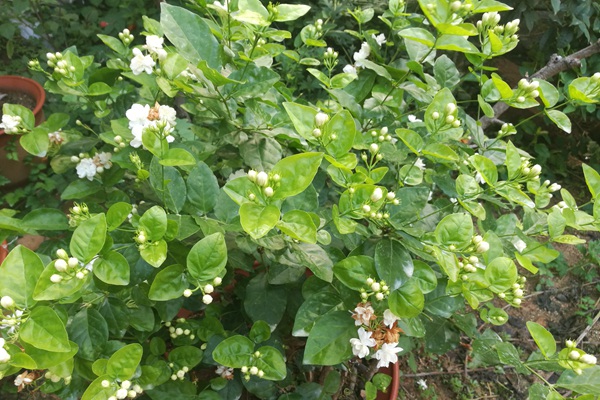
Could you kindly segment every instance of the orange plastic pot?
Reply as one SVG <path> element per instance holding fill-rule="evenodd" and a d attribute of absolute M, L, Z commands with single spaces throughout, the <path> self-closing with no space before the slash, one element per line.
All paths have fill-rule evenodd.
<path fill-rule="evenodd" d="M 8 249 L 8 245 L 6 240 L 4 240 L 0 245 L 0 264 L 2 264 L 2 263 L 7 256 L 9 252 Z"/>
<path fill-rule="evenodd" d="M 398 396 L 399 386 L 399 364 L 397 361 L 396 363 L 386 368 L 381 368 L 378 372 L 387 374 L 387 375 L 391 376 L 392 380 L 388 388 L 386 393 L 379 392 L 375 400 L 397 400 Z"/>
<path fill-rule="evenodd" d="M 0 93 L 7 92 L 18 92 L 26 94 L 35 99 L 35 106 L 33 110 L 36 126 L 44 121 L 44 114 L 42 108 L 45 102 L 46 95 L 42 86 L 34 80 L 18 76 L 13 76 L 8 75 L 4 76 L 0 76 Z M 5 134 L 4 130 L 0 128 L 0 174 L 9 179 L 11 183 L 7 186 L 12 187 L 22 185 L 27 181 L 29 174 L 29 168 L 22 162 L 27 154 L 18 144 L 17 147 L 18 160 L 8 160 L 5 148 L 10 141 L 17 139 L 12 135 Z"/>

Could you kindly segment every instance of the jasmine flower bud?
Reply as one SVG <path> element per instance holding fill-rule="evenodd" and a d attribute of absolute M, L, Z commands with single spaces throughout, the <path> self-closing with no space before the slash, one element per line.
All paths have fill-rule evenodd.
<path fill-rule="evenodd" d="M 203 303 L 209 305 L 207 304 L 211 304 L 213 300 L 213 297 L 207 294 L 202 297 L 202 299 Z"/>
<path fill-rule="evenodd" d="M 77 267 L 79 264 L 78 258 L 72 257 L 68 259 L 68 267 L 73 268 Z"/>
<path fill-rule="evenodd" d="M 127 397 L 128 396 L 130 398 L 135 398 L 137 396 L 137 392 L 134 390 L 130 390 L 129 389 Z"/>
<path fill-rule="evenodd" d="M 505 293 L 499 293 L 498 296 L 499 298 L 504 299 L 506 297 Z"/>
<path fill-rule="evenodd" d="M 3 296 L 0 300 L 0 304 L 3 308 L 7 309 L 11 309 L 13 308 L 15 304 L 13 299 L 9 296 Z"/>
<path fill-rule="evenodd" d="M 439 119 L 440 115 L 439 112 L 433 112 L 432 114 L 432 118 L 435 120 Z"/>
<path fill-rule="evenodd" d="M 264 188 L 264 193 L 266 197 L 272 197 L 274 193 L 273 188 L 271 187 L 268 187 Z"/>
<path fill-rule="evenodd" d="M 479 253 L 484 253 L 488 251 L 490 247 L 489 243 L 485 241 L 481 241 L 477 246 L 476 251 Z"/>
<path fill-rule="evenodd" d="M 183 293 L 183 296 L 187 298 L 189 297 L 193 294 L 192 290 L 188 289 L 185 289 Z"/>
<path fill-rule="evenodd" d="M 214 291 L 214 287 L 210 284 L 207 284 L 204 288 L 204 292 L 208 294 L 212 293 Z"/>
<path fill-rule="evenodd" d="M 513 301 L 516 305 L 520 305 L 522 302 L 523 301 L 519 298 L 514 299 Z"/>
<path fill-rule="evenodd" d="M 362 206 L 362 208 L 363 212 L 367 213 L 370 212 L 371 208 L 369 205 L 366 204 Z"/>
<path fill-rule="evenodd" d="M 63 277 L 57 274 L 53 274 L 50 278 L 50 280 L 51 282 L 57 284 L 55 283 L 60 283 L 62 281 Z"/>
<path fill-rule="evenodd" d="M 257 374 L 258 377 L 262 378 L 264 376 L 264 372 L 263 370 L 259 370 Z"/>
<path fill-rule="evenodd" d="M 56 252 L 57 257 L 61 259 L 66 260 L 68 259 L 68 255 L 66 251 L 65 250 L 61 248 L 62 249 L 58 249 Z"/>
<path fill-rule="evenodd" d="M 370 152 L 373 153 L 377 153 L 379 149 L 379 147 L 376 143 L 372 143 L 369 148 Z"/>
<path fill-rule="evenodd" d="M 540 174 L 542 169 L 540 165 L 538 163 L 531 168 L 531 175 L 532 175 L 536 176 Z"/>
<path fill-rule="evenodd" d="M 67 270 L 68 266 L 67 262 L 66 261 L 62 259 L 59 259 L 55 261 L 54 265 L 55 269 L 59 272 L 64 272 Z"/>
<path fill-rule="evenodd" d="M 127 392 L 129 392 L 125 389 L 119 389 L 118 391 L 117 389 L 116 395 L 117 399 L 125 399 L 127 396 Z"/>
<path fill-rule="evenodd" d="M 445 108 L 446 112 L 449 114 L 453 114 L 456 110 L 457 108 L 455 104 L 453 103 L 448 103 Z"/>
<path fill-rule="evenodd" d="M 588 354 L 584 354 L 586 355 L 581 356 L 579 360 L 581 362 L 590 365 L 595 365 L 597 362 L 597 360 L 595 356 Z"/>
<path fill-rule="evenodd" d="M 268 174 L 263 171 L 262 171 L 258 173 L 256 179 L 256 183 L 260 186 L 264 186 L 267 184 L 268 180 Z"/>
<path fill-rule="evenodd" d="M 378 188 L 375 188 L 370 198 L 372 202 L 376 202 L 382 199 L 383 195 L 383 192 L 381 188 L 377 187 Z"/>
<path fill-rule="evenodd" d="M 258 368 L 256 366 L 252 366 L 250 369 L 250 374 L 253 375 L 257 375 L 258 373 Z"/>
<path fill-rule="evenodd" d="M 101 385 L 102 387 L 107 388 L 110 386 L 110 382 L 107 380 L 102 380 Z"/>
<path fill-rule="evenodd" d="M 381 128 L 380 132 L 382 135 L 386 135 L 388 132 L 388 128 L 389 127 L 385 126 Z"/>
<path fill-rule="evenodd" d="M 574 348 L 576 345 L 576 343 L 574 341 L 570 340 L 566 340 L 565 343 L 566 347 L 570 348 Z"/>
<path fill-rule="evenodd" d="M 321 136 L 322 134 L 321 130 L 319 128 L 315 128 L 314 130 L 313 128 L 312 134 L 313 132 L 313 136 L 317 137 L 317 138 Z"/>
<path fill-rule="evenodd" d="M 395 193 L 393 192 L 388 192 L 386 196 L 386 198 L 389 202 L 390 201 L 394 200 L 395 196 Z"/>
<path fill-rule="evenodd" d="M 380 292 L 378 292 L 377 294 L 376 292 L 375 298 L 380 301 L 384 299 L 384 294 Z"/>
<path fill-rule="evenodd" d="M 371 289 L 376 292 L 380 290 L 381 288 L 381 287 L 380 283 L 376 282 L 373 282 L 371 285 Z"/>
<path fill-rule="evenodd" d="M 247 176 L 248 174 L 248 179 L 253 182 L 255 182 L 257 178 L 257 172 L 254 170 L 249 170 Z"/>
<path fill-rule="evenodd" d="M 371 285 L 375 282 L 374 281 L 372 278 L 368 278 L 367 277 L 366 284 L 370 286 Z"/>
<path fill-rule="evenodd" d="M 183 379 L 185 375 L 185 372 L 182 370 L 178 370 L 176 374 L 179 379 Z"/>
<path fill-rule="evenodd" d="M 454 116 L 450 115 L 448 115 L 445 120 L 446 122 L 446 123 L 450 124 L 454 122 L 455 120 Z"/>
<path fill-rule="evenodd" d="M 575 350 L 572 350 L 568 355 L 569 359 L 574 360 L 574 361 L 579 360 L 581 356 L 579 352 Z"/>
<path fill-rule="evenodd" d="M 213 281 L 214 285 L 218 286 L 219 285 L 222 283 L 222 278 L 219 277 L 215 277 Z"/>
<path fill-rule="evenodd" d="M 321 127 L 329 120 L 329 116 L 326 114 L 322 112 L 318 112 L 315 116 L 315 123 L 316 127 Z"/>
<path fill-rule="evenodd" d="M 514 295 L 517 297 L 522 297 L 523 295 L 523 290 L 521 289 L 517 289 L 514 291 Z"/>
<path fill-rule="evenodd" d="M 456 128 L 460 127 L 461 125 L 461 124 L 460 120 L 455 120 L 452 124 L 453 127 Z"/>
<path fill-rule="evenodd" d="M 131 381 L 127 380 L 126 380 L 121 383 L 121 388 L 125 389 L 129 389 L 131 386 Z"/>

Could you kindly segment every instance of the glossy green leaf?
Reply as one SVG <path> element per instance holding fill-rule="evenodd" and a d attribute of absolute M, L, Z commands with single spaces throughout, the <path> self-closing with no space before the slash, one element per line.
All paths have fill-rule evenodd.
<path fill-rule="evenodd" d="M 221 274 L 227 263 L 227 249 L 224 237 L 222 233 L 214 233 L 204 238 L 195 244 L 190 251 L 187 257 L 187 269 L 191 277 L 201 282 L 213 280 L 216 277 Z"/>
<path fill-rule="evenodd" d="M 558 125 L 556 126 L 567 133 L 571 133 L 572 125 L 570 120 L 568 116 L 562 112 L 557 110 L 545 110 L 545 113 L 551 121 Z"/>
<path fill-rule="evenodd" d="M 74 341 L 79 347 L 78 357 L 91 361 L 95 361 L 102 352 L 104 346 L 108 340 L 109 333 L 107 323 L 103 316 L 95 308 L 84 308 L 73 317 L 67 328 L 70 339 Z"/>
<path fill-rule="evenodd" d="M 397 316 L 403 318 L 411 318 L 417 316 L 423 311 L 424 305 L 424 296 L 419 286 L 415 280 L 411 280 L 396 290 L 392 291 L 388 299 L 388 304 L 392 312 Z"/>
<path fill-rule="evenodd" d="M 414 268 L 412 257 L 403 245 L 399 241 L 392 239 L 384 238 L 379 241 L 375 247 L 375 268 L 380 279 L 385 281 L 392 291 L 399 288 L 410 279 L 413 274 Z"/>
<path fill-rule="evenodd" d="M 32 251 L 21 245 L 17 245 L 7 256 L 0 266 L 0 275 L 3 277 L 0 280 L 0 293 L 4 296 L 10 296 L 18 307 L 31 309 L 37 303 L 34 299 L 34 293 L 38 280 L 44 269 L 44 266 L 39 256 Z"/>
<path fill-rule="evenodd" d="M 122 381 L 131 379 L 133 376 L 141 360 L 143 352 L 143 349 L 141 345 L 137 343 L 132 343 L 116 351 L 109 359 L 106 368 L 107 374 L 112 377 Z"/>
<path fill-rule="evenodd" d="M 196 159 L 191 153 L 184 149 L 180 148 L 171 148 L 165 153 L 159 163 L 166 166 L 187 166 L 196 164 Z"/>
<path fill-rule="evenodd" d="M 289 236 L 300 241 L 310 243 L 316 243 L 317 229 L 311 217 L 307 212 L 299 210 L 293 210 L 284 214 L 282 220 L 277 223 L 276 227 Z"/>
<path fill-rule="evenodd" d="M 186 366 L 190 369 L 192 369 L 202 361 L 203 351 L 197 347 L 193 346 L 180 346 L 170 351 L 168 358 L 169 362 L 173 363 L 180 367 Z"/>
<path fill-rule="evenodd" d="M 167 267 L 159 272 L 154 279 L 148 293 L 148 299 L 156 301 L 166 301 L 179 298 L 183 295 L 184 290 L 188 288 L 188 282 L 184 272 L 184 268 L 180 265 L 176 264 Z"/>
<path fill-rule="evenodd" d="M 103 282 L 114 285 L 126 285 L 129 283 L 130 275 L 130 268 L 128 263 L 124 256 L 115 251 L 111 251 L 106 254 L 104 254 L 95 261 L 93 271 L 94 275 Z"/>
<path fill-rule="evenodd" d="M 582 394 L 591 394 L 596 396 L 600 396 L 600 366 L 595 366 L 591 368 L 584 369 L 581 375 L 577 375 L 572 371 L 566 371 L 561 375 L 556 384 L 558 386 L 565 389 L 574 391 L 574 392 Z"/>
<path fill-rule="evenodd" d="M 443 218 L 438 224 L 435 230 L 435 236 L 439 244 L 446 246 L 454 245 L 458 248 L 462 248 L 470 244 L 473 236 L 473 223 L 470 216 L 467 214 L 452 214 Z"/>
<path fill-rule="evenodd" d="M 344 304 L 339 295 L 332 290 L 326 290 L 314 294 L 308 297 L 301 305 L 296 314 L 292 331 L 292 335 L 298 337 L 308 337 L 313 327 L 319 318 L 325 316 L 330 312 L 335 311 L 344 310 Z"/>
<path fill-rule="evenodd" d="M 244 336 L 236 335 L 228 338 L 219 343 L 213 351 L 212 356 L 216 362 L 222 365 L 233 368 L 240 368 L 243 366 L 247 366 L 251 364 L 251 356 L 254 351 L 254 344 L 251 340 Z"/>
<path fill-rule="evenodd" d="M 146 234 L 146 236 L 149 240 L 156 241 L 162 239 L 166 232 L 167 228 L 167 216 L 165 210 L 159 206 L 154 206 L 147 210 L 141 217 L 139 221 L 139 230 L 143 230 Z"/>
<path fill-rule="evenodd" d="M 600 196 L 600 173 L 599 173 L 587 164 L 583 163 L 582 166 L 583 171 L 587 186 L 589 190 L 596 202 L 600 202 L 598 199 Z"/>
<path fill-rule="evenodd" d="M 107 227 L 108 231 L 112 231 L 119 227 L 128 217 L 132 210 L 132 205 L 128 203 L 122 202 L 118 202 L 112 205 L 111 205 L 106 214 L 107 223 Z"/>
<path fill-rule="evenodd" d="M 240 208 L 240 220 L 242 227 L 252 238 L 257 239 L 266 235 L 269 231 L 275 227 L 280 217 L 280 210 L 274 205 L 268 205 L 264 206 L 259 204 L 249 203 L 244 203 Z"/>
<path fill-rule="evenodd" d="M 263 379 L 275 381 L 279 381 L 285 378 L 287 373 L 285 360 L 280 351 L 273 347 L 269 346 L 264 346 L 257 349 L 261 356 L 256 361 L 257 367 L 264 372 Z"/>
<path fill-rule="evenodd" d="M 106 214 L 98 214 L 82 222 L 75 230 L 70 242 L 70 253 L 81 262 L 85 264 L 89 263 L 100 251 L 103 248 L 106 236 L 107 229 Z"/>
<path fill-rule="evenodd" d="M 38 306 L 32 310 L 28 318 L 21 326 L 19 332 L 20 339 L 34 346 L 38 349 L 55 352 L 69 352 L 71 349 L 68 336 L 63 322 L 57 314 L 52 308 L 45 306 Z"/>
<path fill-rule="evenodd" d="M 470 157 L 469 159 L 472 165 L 485 181 L 485 182 L 491 186 L 494 186 L 498 180 L 498 173 L 495 164 L 488 158 L 477 154 Z"/>
<path fill-rule="evenodd" d="M 161 239 L 152 243 L 148 243 L 140 250 L 140 254 L 143 260 L 155 268 L 159 267 L 163 264 L 167 257 L 167 253 L 168 247 L 166 241 Z"/>
<path fill-rule="evenodd" d="M 261 273 L 252 279 L 246 286 L 246 296 L 244 300 L 244 309 L 251 320 L 255 322 L 261 320 L 267 322 L 271 327 L 275 327 L 281 320 L 285 311 L 287 300 L 286 287 L 279 285 L 272 285 L 268 283 L 266 274 Z"/>
<path fill-rule="evenodd" d="M 532 321 L 528 321 L 526 324 L 529 331 L 532 337 L 540 350 L 545 357 L 552 357 L 556 352 L 556 342 L 552 334 L 541 325 Z"/>
<path fill-rule="evenodd" d="M 504 257 L 498 257 L 488 264 L 485 270 L 485 277 L 489 284 L 489 289 L 497 293 L 503 293 L 510 289 L 517 279 L 518 275 L 516 266 L 511 259 Z"/>
<path fill-rule="evenodd" d="M 347 311 L 333 311 L 327 314 L 327 318 L 320 318 L 313 327 L 308 338 L 305 349 L 304 354 L 303 364 L 322 365 L 335 365 L 345 361 L 351 358 L 352 354 L 350 343 L 350 339 L 357 337 L 357 329 L 352 318 Z"/>
<path fill-rule="evenodd" d="M 284 158 L 277 163 L 272 170 L 272 174 L 280 174 L 279 187 L 274 191 L 273 200 L 282 199 L 296 195 L 304 191 L 312 182 L 322 161 L 323 153 L 313 153 L 309 152 L 294 155 Z"/>
<path fill-rule="evenodd" d="M 334 275 L 345 285 L 350 288 L 357 291 L 367 286 L 366 281 L 369 278 L 375 279 L 378 278 L 373 258 L 366 256 L 351 256 L 333 265 L 333 269 Z"/>

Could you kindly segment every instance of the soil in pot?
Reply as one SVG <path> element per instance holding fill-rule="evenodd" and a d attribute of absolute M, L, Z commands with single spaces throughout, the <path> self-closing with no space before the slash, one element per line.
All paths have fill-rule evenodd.
<path fill-rule="evenodd" d="M 20 92 L 8 91 L 4 91 L 0 90 L 0 120 L 2 115 L 2 108 L 5 103 L 21 105 L 34 111 L 36 104 L 36 100 L 31 96 L 25 93 Z"/>

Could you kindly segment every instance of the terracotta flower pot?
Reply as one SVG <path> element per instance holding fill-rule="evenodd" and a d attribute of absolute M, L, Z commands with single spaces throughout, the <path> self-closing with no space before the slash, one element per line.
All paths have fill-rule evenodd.
<path fill-rule="evenodd" d="M 387 374 L 393 378 L 388 388 L 386 393 L 378 392 L 376 400 L 395 400 L 398 398 L 399 384 L 399 364 L 398 362 L 386 368 L 381 368 L 378 372 Z"/>
<path fill-rule="evenodd" d="M 36 126 L 45 120 L 42 108 L 44 104 L 46 95 L 42 86 L 32 79 L 16 76 L 5 75 L 7 76 L 0 76 L 0 93 L 7 92 L 20 92 L 26 94 L 35 99 L 35 105 L 32 111 L 34 112 Z M 17 148 L 18 160 L 8 160 L 5 148 L 10 141 L 17 139 L 12 135 L 5 134 L 4 130 L 0 128 L 0 174 L 9 179 L 12 182 L 6 186 L 11 187 L 18 186 L 25 183 L 29 175 L 29 168 L 22 162 L 27 154 L 17 143 Z"/>
<path fill-rule="evenodd" d="M 9 252 L 8 249 L 8 245 L 6 240 L 4 240 L 0 245 L 0 264 L 2 264 L 2 263 L 7 256 Z"/>

